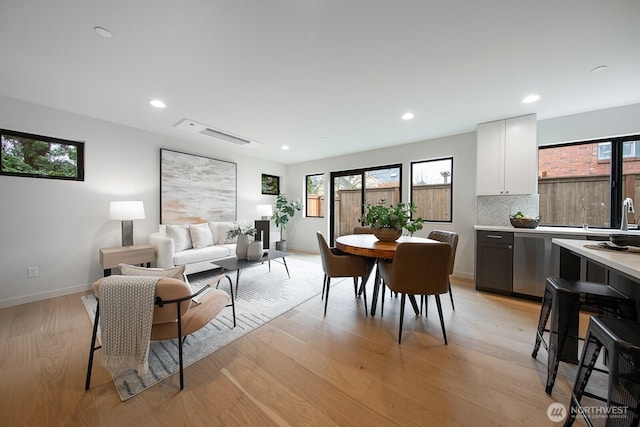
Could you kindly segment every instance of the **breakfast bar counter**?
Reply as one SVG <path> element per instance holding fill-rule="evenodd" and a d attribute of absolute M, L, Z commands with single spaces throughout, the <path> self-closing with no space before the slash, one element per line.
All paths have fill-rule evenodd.
<path fill-rule="evenodd" d="M 606 283 L 636 300 L 636 308 L 640 317 L 640 252 L 632 251 L 620 251 L 598 247 L 597 242 L 591 241 L 567 239 L 559 239 L 553 238 L 552 243 L 560 248 L 560 277 L 579 280 L 585 280 L 586 274 L 586 261 L 588 260 L 600 265 L 606 269 Z"/>

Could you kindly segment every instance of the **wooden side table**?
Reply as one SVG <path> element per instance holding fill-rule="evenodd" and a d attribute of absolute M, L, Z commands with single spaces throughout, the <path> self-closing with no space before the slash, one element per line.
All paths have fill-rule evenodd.
<path fill-rule="evenodd" d="M 155 261 L 155 248 L 151 245 L 139 245 L 135 246 L 131 246 L 114 248 L 100 248 L 100 262 L 104 272 L 105 277 L 111 275 L 111 268 L 118 267 L 120 263 L 130 264 L 146 264 L 150 268 L 151 263 Z"/>

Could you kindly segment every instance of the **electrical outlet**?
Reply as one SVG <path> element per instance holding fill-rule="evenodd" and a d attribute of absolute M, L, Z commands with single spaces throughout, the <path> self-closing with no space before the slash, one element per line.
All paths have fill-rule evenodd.
<path fill-rule="evenodd" d="M 39 268 L 36 266 L 30 266 L 32 267 L 28 267 L 28 277 L 31 278 L 38 277 L 39 275 Z"/>

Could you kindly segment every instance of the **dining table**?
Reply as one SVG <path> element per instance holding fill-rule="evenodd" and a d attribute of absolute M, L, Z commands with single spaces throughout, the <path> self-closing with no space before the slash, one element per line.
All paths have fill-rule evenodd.
<path fill-rule="evenodd" d="M 402 236 L 394 241 L 381 241 L 373 234 L 351 234 L 336 237 L 336 248 L 341 251 L 350 254 L 374 259 L 376 263 L 382 260 L 392 260 L 399 244 L 404 242 L 419 243 L 441 243 L 441 242 L 431 239 L 414 236 Z M 381 280 L 379 275 L 377 267 L 376 272 L 371 307 L 371 316 L 375 315 L 380 284 Z M 418 314 L 419 310 L 414 295 L 408 295 L 415 312 Z"/>

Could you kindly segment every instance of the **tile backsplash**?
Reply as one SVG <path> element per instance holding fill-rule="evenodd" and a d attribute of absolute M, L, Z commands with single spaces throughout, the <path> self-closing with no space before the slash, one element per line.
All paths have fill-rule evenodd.
<path fill-rule="evenodd" d="M 519 211 L 526 215 L 533 216 L 537 216 L 539 212 L 539 194 L 532 195 L 516 195 L 494 196 L 476 196 L 476 225 L 489 225 L 506 226 L 510 225 L 509 215 L 514 214 Z"/>

